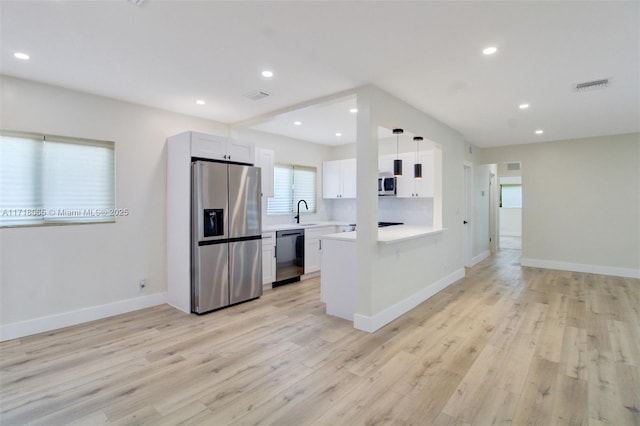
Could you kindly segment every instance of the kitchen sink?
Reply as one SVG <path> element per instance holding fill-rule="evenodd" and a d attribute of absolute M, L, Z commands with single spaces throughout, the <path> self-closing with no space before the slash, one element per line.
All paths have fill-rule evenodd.
<path fill-rule="evenodd" d="M 306 223 L 302 224 L 297 224 L 300 226 L 305 227 L 310 226 L 314 226 L 318 224 L 315 223 Z"/>

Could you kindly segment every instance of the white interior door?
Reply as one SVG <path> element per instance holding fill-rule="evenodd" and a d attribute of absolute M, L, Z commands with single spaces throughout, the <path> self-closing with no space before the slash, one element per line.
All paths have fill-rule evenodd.
<path fill-rule="evenodd" d="M 472 196 L 473 192 L 472 188 L 472 164 L 465 162 L 464 167 L 464 193 L 463 216 L 463 256 L 464 266 L 469 267 L 473 266 L 472 254 L 473 236 L 473 225 L 471 220 L 473 215 Z"/>

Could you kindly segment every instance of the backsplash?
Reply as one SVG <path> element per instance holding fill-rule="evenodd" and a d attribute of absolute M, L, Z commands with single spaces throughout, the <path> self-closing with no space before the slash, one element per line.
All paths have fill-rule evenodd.
<path fill-rule="evenodd" d="M 409 198 L 379 197 L 379 203 L 378 220 L 388 222 L 401 222 L 409 225 L 426 226 L 433 226 L 433 198 Z M 344 222 L 354 223 L 356 219 L 356 199 L 343 199 L 339 200 L 325 200 L 327 207 L 333 220 Z"/>

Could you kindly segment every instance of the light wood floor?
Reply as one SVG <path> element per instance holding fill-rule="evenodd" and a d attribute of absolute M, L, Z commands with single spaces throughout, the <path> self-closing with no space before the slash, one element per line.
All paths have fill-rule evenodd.
<path fill-rule="evenodd" d="M 318 279 L 270 290 L 261 299 L 205 316 L 189 316 L 167 306 L 162 306 L 1 344 L 1 424 L 192 424 L 215 425 L 275 424 L 279 425 L 448 424 L 550 424 L 640 425 L 640 280 L 519 267 L 519 251 L 505 250 L 469 270 L 467 277 L 372 335 L 352 329 L 349 322 L 326 316 L 319 295 Z"/>

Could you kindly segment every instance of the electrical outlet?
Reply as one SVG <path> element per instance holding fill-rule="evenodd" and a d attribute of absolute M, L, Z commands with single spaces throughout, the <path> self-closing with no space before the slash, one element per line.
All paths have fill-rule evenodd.
<path fill-rule="evenodd" d="M 146 279 L 141 279 L 139 282 L 139 289 L 142 290 L 146 287 L 147 281 L 146 283 Z"/>

